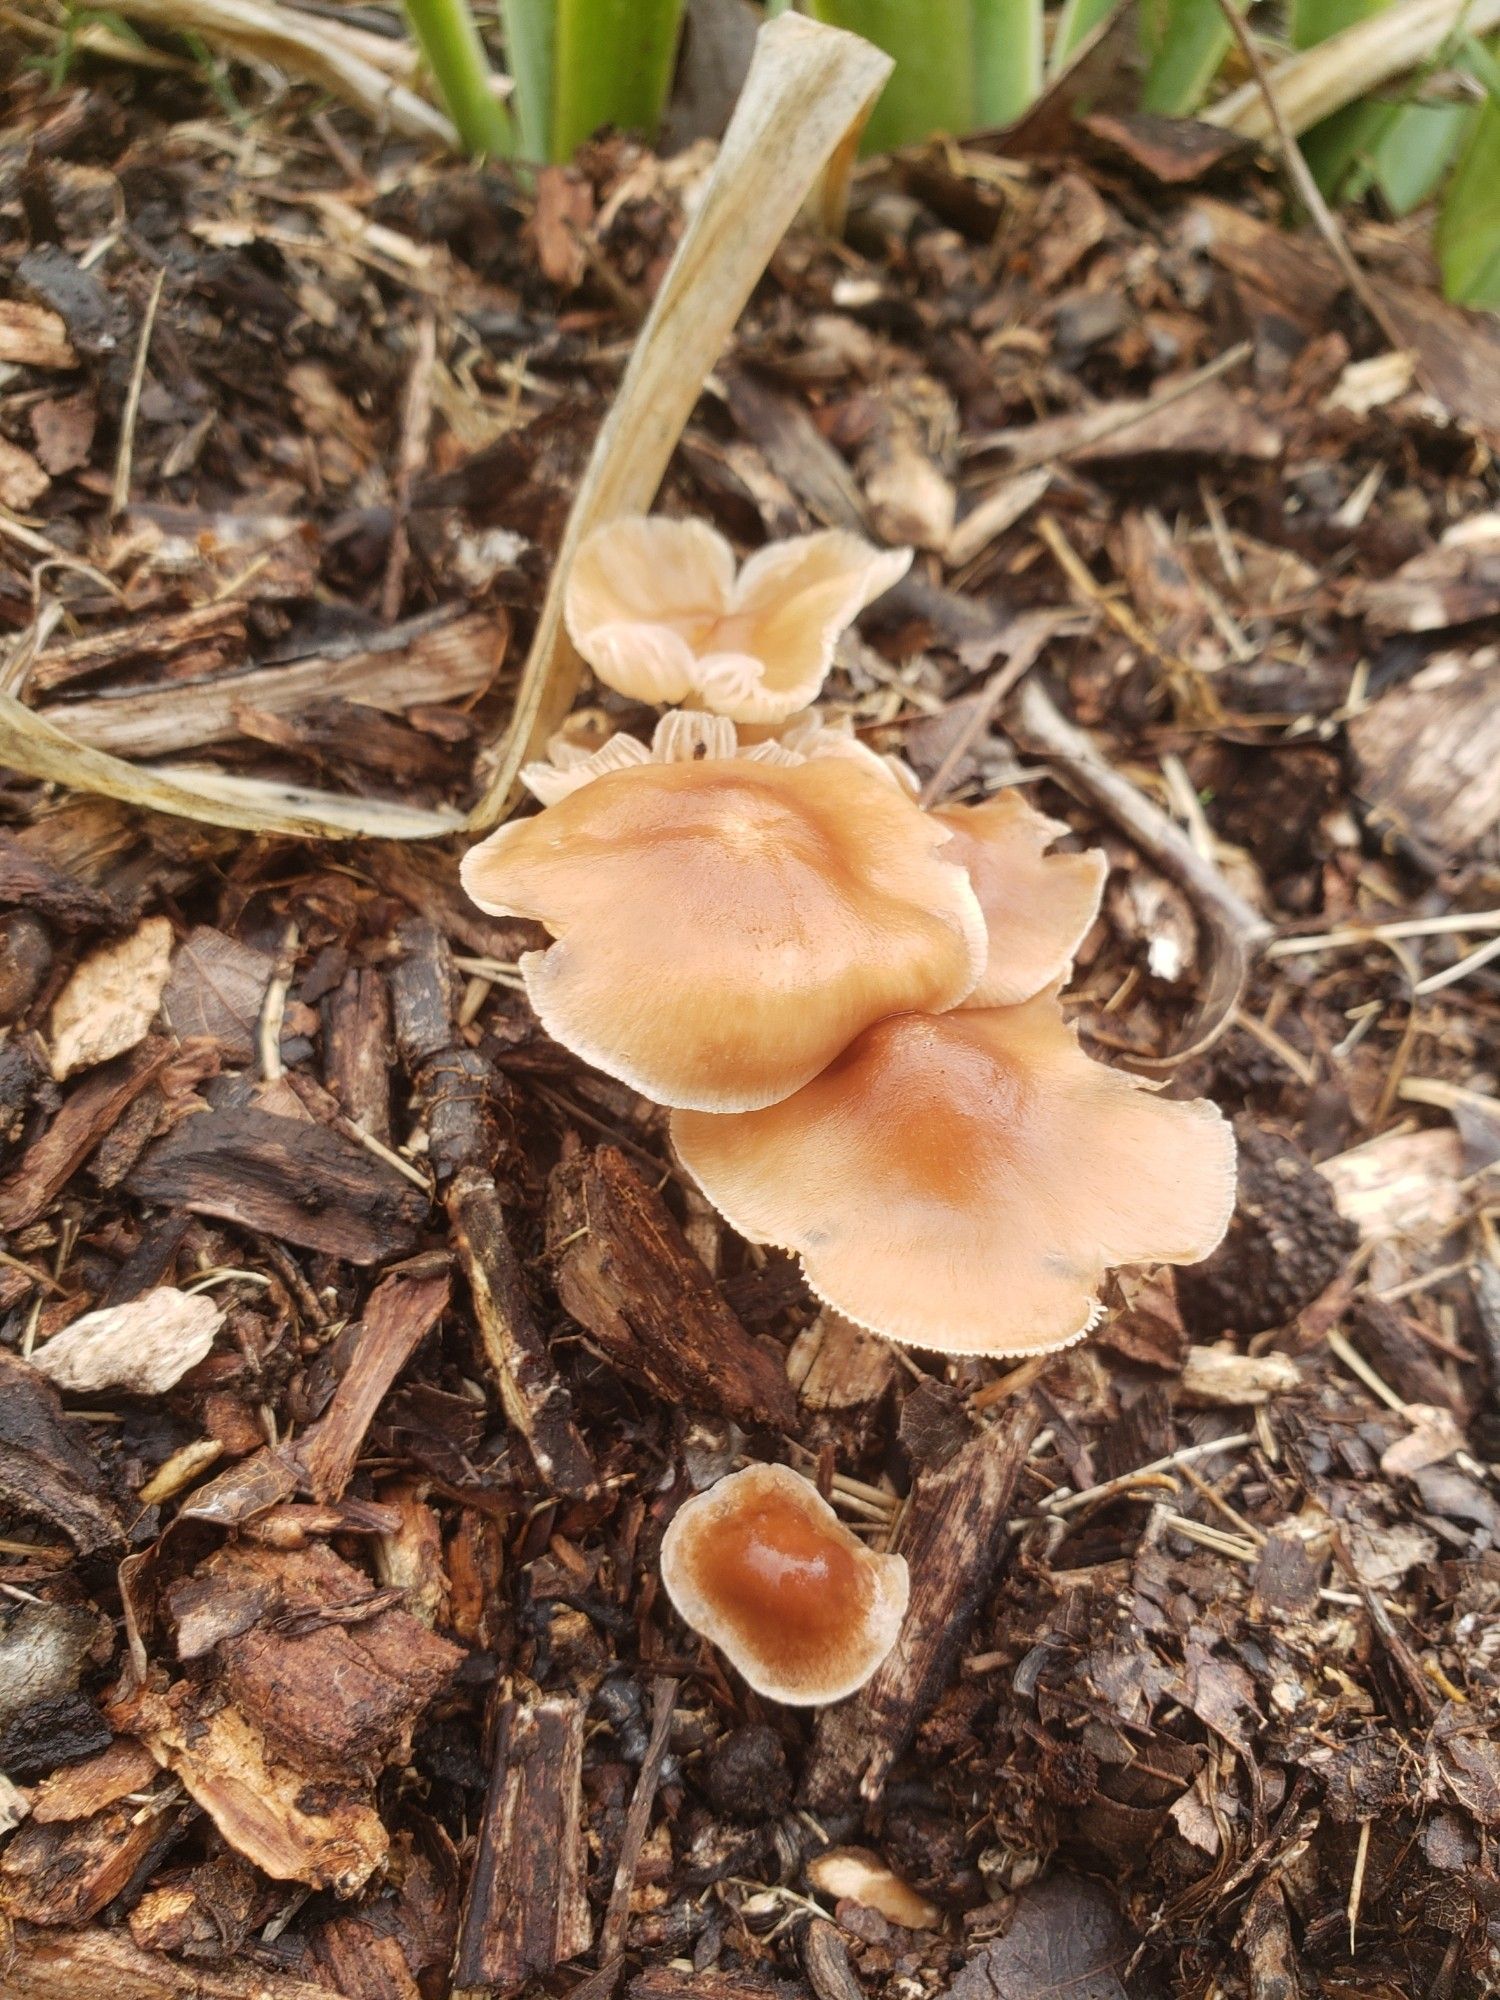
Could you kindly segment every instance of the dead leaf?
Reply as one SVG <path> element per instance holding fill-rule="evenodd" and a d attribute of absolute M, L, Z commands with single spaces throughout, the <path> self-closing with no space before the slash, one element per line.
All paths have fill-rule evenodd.
<path fill-rule="evenodd" d="M 34 405 L 30 413 L 36 458 L 49 475 L 54 478 L 88 464 L 96 426 L 97 410 L 92 392 L 86 390 L 67 398 L 49 398 Z"/>
<path fill-rule="evenodd" d="M 1449 1457 L 1466 1445 L 1465 1432 L 1451 1409 L 1426 1404 L 1407 1404 L 1405 1414 L 1413 1426 L 1412 1431 L 1387 1448 L 1380 1461 L 1382 1471 L 1387 1477 L 1410 1476 Z"/>
<path fill-rule="evenodd" d="M 172 924 L 165 916 L 147 918 L 132 935 L 92 952 L 79 963 L 54 1004 L 51 1017 L 51 1056 L 53 1076 L 59 1082 L 78 1070 L 94 1066 L 136 1047 L 145 1037 L 159 1009 L 168 974 L 173 942 Z"/>
<path fill-rule="evenodd" d="M 945 2000 L 1153 2000 L 1143 1984 L 1128 1989 L 1122 1976 L 1135 1947 L 1107 1891 L 1093 1881 L 1077 1876 L 1056 1875 L 1021 1892 L 1010 1931 L 975 1957 L 948 1990 Z"/>
<path fill-rule="evenodd" d="M 32 1363 L 62 1389 L 75 1392 L 114 1388 L 140 1395 L 162 1394 L 208 1354 L 223 1317 L 222 1309 L 205 1293 L 190 1294 L 160 1286 L 121 1306 L 107 1307 L 84 1315 L 32 1354 Z"/>
<path fill-rule="evenodd" d="M 0 502 L 14 510 L 23 511 L 33 505 L 48 489 L 51 483 L 47 474 L 29 452 L 0 436 Z"/>

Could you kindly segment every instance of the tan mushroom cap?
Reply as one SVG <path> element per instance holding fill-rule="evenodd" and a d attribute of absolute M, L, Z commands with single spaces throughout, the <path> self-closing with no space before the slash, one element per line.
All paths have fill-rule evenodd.
<path fill-rule="evenodd" d="M 1211 1252 L 1227 1226 L 1234 1200 L 1235 1160 L 1232 1131 L 1211 1103 L 1170 1101 L 1082 1054 L 1051 990 L 1020 1007 L 895 1017 L 872 1025 L 814 1082 L 769 1109 L 733 1116 L 677 1112 L 671 1126 L 680 1158 L 706 1195 L 744 1237 L 797 1251 L 812 1290 L 844 1316 L 887 1337 L 946 1352 L 1011 1355 L 1062 1347 L 1088 1330 L 1098 1312 L 1097 1289 L 1108 1266 L 1141 1262 L 1193 1263 Z"/>
<path fill-rule="evenodd" d="M 942 1010 L 962 1000 L 981 973 L 986 948 L 982 915 L 965 873 L 940 857 L 948 834 L 883 777 L 841 758 L 786 765 L 747 759 L 637 765 L 601 776 L 532 819 L 510 822 L 465 856 L 461 876 L 471 898 L 488 913 L 539 918 L 559 942 L 520 961 L 533 1006 L 549 1034 L 586 1060 L 664 1104 L 713 1110 L 750 1109 L 782 1098 L 817 1074 L 872 1020 L 912 1007 Z"/>
<path fill-rule="evenodd" d="M 933 814 L 954 835 L 946 856 L 966 867 L 986 919 L 990 951 L 984 974 L 964 1004 L 973 1007 L 1017 1006 L 1065 975 L 1079 946 L 1098 913 L 1109 868 L 1102 850 L 1047 856 L 1046 849 L 1070 828 L 1035 811 L 1016 790 L 1008 790 L 979 805 L 937 808 Z"/>
<path fill-rule="evenodd" d="M 896 1641 L 907 1606 L 909 1581 L 904 1558 L 872 1552 L 848 1530 L 809 1482 L 782 1465 L 761 1464 L 730 1475 L 681 1506 L 665 1533 L 661 1552 L 661 1578 L 671 1602 L 687 1624 L 720 1649 L 757 1694 L 793 1705 L 822 1705 L 843 1699 L 868 1681 Z"/>
<path fill-rule="evenodd" d="M 847 531 L 830 530 L 771 544 L 750 557 L 736 577 L 734 553 L 723 537 L 702 521 L 632 516 L 608 524 L 584 539 L 568 573 L 564 604 L 567 629 L 580 654 L 603 681 L 624 694 L 659 705 L 693 700 L 740 723 L 769 723 L 785 719 L 812 702 L 828 671 L 838 637 L 863 608 L 899 580 L 910 563 L 911 550 L 881 551 Z"/>

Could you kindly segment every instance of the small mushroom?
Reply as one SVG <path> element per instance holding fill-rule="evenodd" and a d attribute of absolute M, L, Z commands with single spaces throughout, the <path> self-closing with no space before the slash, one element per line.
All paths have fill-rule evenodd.
<path fill-rule="evenodd" d="M 910 563 L 911 550 L 880 551 L 847 531 L 830 530 L 771 544 L 751 556 L 736 577 L 734 553 L 723 537 L 702 521 L 633 516 L 610 523 L 584 539 L 569 571 L 564 606 L 568 631 L 580 654 L 601 679 L 621 693 L 658 705 L 692 701 L 739 722 L 780 722 L 813 701 L 831 664 L 837 638 L 863 608 L 899 580 Z"/>
<path fill-rule="evenodd" d="M 1047 856 L 1046 849 L 1069 828 L 1035 811 L 1016 790 L 1008 790 L 979 805 L 940 807 L 933 814 L 954 835 L 946 856 L 967 868 L 986 919 L 990 951 L 984 974 L 964 1005 L 971 1007 L 1013 1006 L 1022 1003 L 1065 975 L 1082 940 L 1098 913 L 1109 864 L 1101 850 Z"/>
<path fill-rule="evenodd" d="M 1141 1262 L 1193 1263 L 1207 1255 L 1224 1234 L 1235 1200 L 1233 1132 L 1212 1104 L 1159 1097 L 1137 1079 L 1084 1057 L 1051 989 L 1020 1007 L 895 1016 L 870 1026 L 813 1082 L 772 1107 L 733 1116 L 681 1110 L 671 1120 L 677 1153 L 704 1193 L 742 1236 L 797 1252 L 812 1291 L 846 1318 L 893 1339 L 952 1353 L 1019 1354 L 1063 1347 L 1087 1331 L 1098 1314 L 1097 1290 L 1108 1266 Z"/>
<path fill-rule="evenodd" d="M 520 960 L 531 1003 L 548 1032 L 587 1061 L 663 1104 L 723 1111 L 767 1105 L 815 1077 L 870 1021 L 910 1008 L 945 1009 L 964 999 L 983 969 L 986 946 L 982 913 L 965 872 L 941 858 L 949 834 L 884 777 L 840 757 L 797 762 L 711 757 L 613 770 L 582 786 L 536 817 L 508 823 L 465 856 L 461 876 L 471 898 L 488 913 L 539 918 L 559 941 Z"/>
<path fill-rule="evenodd" d="M 661 1581 L 683 1621 L 718 1647 L 758 1694 L 792 1705 L 822 1705 L 841 1700 L 868 1681 L 897 1639 L 908 1601 L 908 1571 L 903 1557 L 872 1552 L 847 1529 L 810 1483 L 783 1465 L 759 1464 L 730 1475 L 681 1506 L 665 1533 L 661 1553 Z"/>

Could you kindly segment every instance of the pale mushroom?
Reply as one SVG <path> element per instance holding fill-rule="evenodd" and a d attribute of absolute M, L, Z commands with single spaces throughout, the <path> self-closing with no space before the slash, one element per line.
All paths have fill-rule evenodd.
<path fill-rule="evenodd" d="M 966 867 L 985 916 L 990 950 L 984 974 L 964 1004 L 970 1007 L 1012 1006 L 1024 1002 L 1066 974 L 1081 942 L 1098 913 L 1109 865 L 1102 851 L 1048 855 L 1046 851 L 1069 827 L 1035 811 L 1016 790 L 1008 790 L 979 805 L 939 807 L 933 814 L 954 836 L 945 856 Z"/>
<path fill-rule="evenodd" d="M 945 1352 L 1010 1355 L 1060 1348 L 1085 1333 L 1098 1315 L 1098 1285 L 1109 1266 L 1142 1262 L 1193 1263 L 1206 1256 L 1223 1236 L 1234 1202 L 1235 1166 L 1232 1131 L 1213 1104 L 1170 1100 L 1083 1055 L 1051 989 L 1021 1007 L 894 1017 L 871 1026 L 811 1083 L 774 1107 L 732 1116 L 678 1111 L 671 1123 L 679 1157 L 705 1194 L 742 1236 L 797 1252 L 812 1291 L 846 1318 L 893 1339 Z"/>
<path fill-rule="evenodd" d="M 663 1538 L 660 1574 L 671 1603 L 688 1625 L 719 1648 L 756 1693 L 792 1705 L 821 1705 L 841 1700 L 867 1682 L 895 1643 L 908 1602 L 908 1572 L 903 1557 L 870 1551 L 839 1519 L 810 1483 L 784 1466 L 762 1463 L 730 1475 L 680 1506 Z"/>
<path fill-rule="evenodd" d="M 813 701 L 828 671 L 838 637 L 862 609 L 898 581 L 910 564 L 911 550 L 880 551 L 848 531 L 830 530 L 774 543 L 753 554 L 736 575 L 734 553 L 722 535 L 701 521 L 630 515 L 598 529 L 581 544 L 568 575 L 564 611 L 569 634 L 582 657 L 605 683 L 628 696 L 658 705 L 692 701 L 739 722 L 764 723 L 783 720 Z"/>
<path fill-rule="evenodd" d="M 665 1104 L 723 1111 L 768 1105 L 816 1076 L 870 1021 L 911 1008 L 942 1010 L 962 1001 L 984 969 L 984 920 L 966 874 L 940 856 L 949 834 L 885 779 L 839 757 L 795 764 L 713 757 L 611 771 L 534 817 L 508 823 L 465 856 L 461 876 L 469 895 L 487 913 L 540 919 L 558 942 L 522 958 L 521 968 L 536 1014 L 553 1037 L 598 1068 Z"/>

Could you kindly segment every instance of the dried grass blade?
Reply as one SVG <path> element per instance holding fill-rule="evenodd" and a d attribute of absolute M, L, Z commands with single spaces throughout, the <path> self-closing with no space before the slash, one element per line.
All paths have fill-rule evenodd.
<path fill-rule="evenodd" d="M 1426 61 L 1456 32 L 1478 39 L 1500 25 L 1500 0 L 1401 0 L 1377 15 L 1296 54 L 1269 70 L 1268 83 L 1289 130 L 1297 135 L 1388 81 Z M 1198 115 L 1204 121 L 1262 142 L 1274 136 L 1274 121 L 1261 86 L 1253 80 Z"/>
<path fill-rule="evenodd" d="M 209 770 L 160 770 L 132 764 L 79 743 L 7 693 L 0 693 L 0 763 L 24 774 L 152 810 L 253 832 L 320 838 L 431 839 L 449 834 L 463 823 L 460 814 L 424 811 L 378 800 L 361 799 Z"/>
<path fill-rule="evenodd" d="M 644 326 L 575 498 L 506 736 L 494 749 L 486 788 L 471 817 L 472 827 L 486 829 L 504 816 L 512 801 L 520 766 L 534 756 L 571 705 L 582 670 L 562 623 L 562 588 L 573 553 L 590 530 L 624 513 L 648 508 L 708 375 L 772 253 L 824 166 L 851 130 L 857 130 L 892 68 L 890 58 L 859 38 L 786 13 L 760 29 L 751 67 L 702 202 L 687 227 Z"/>

